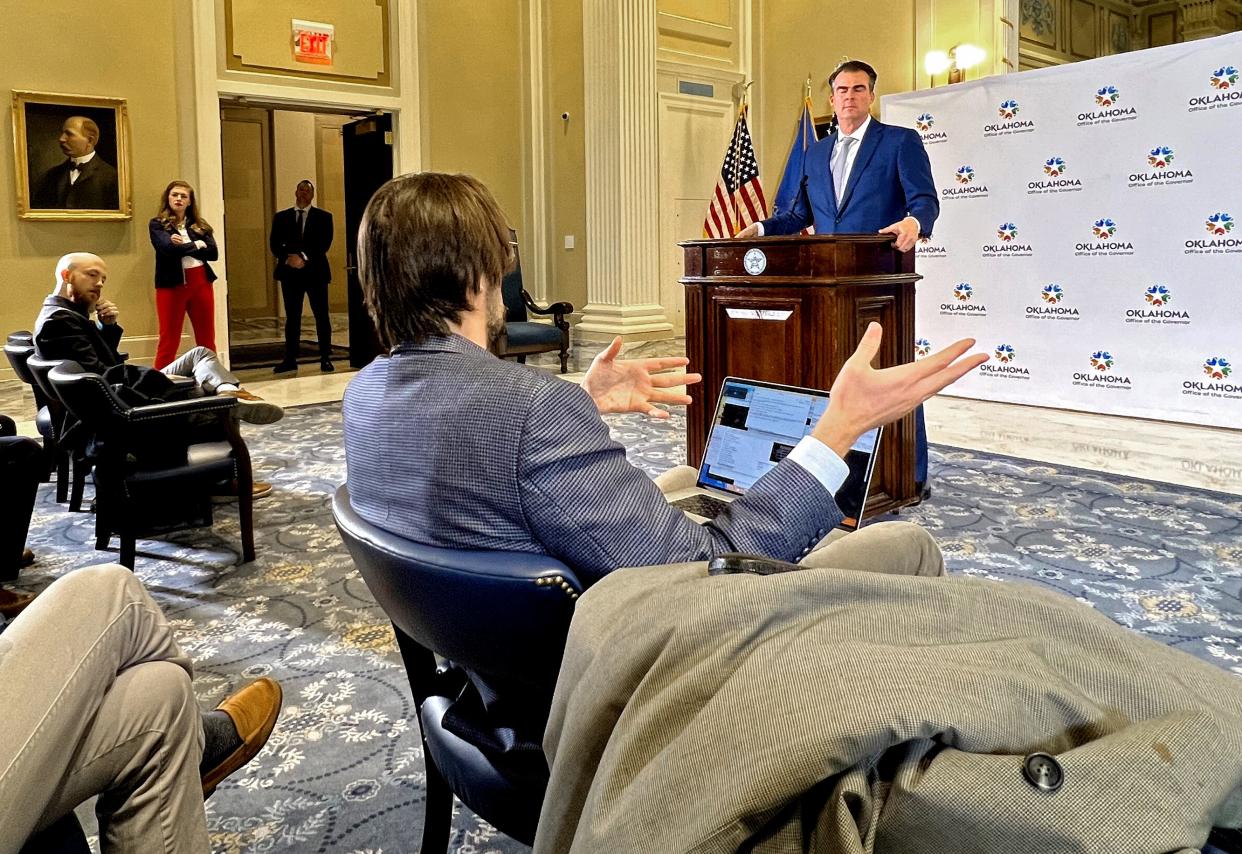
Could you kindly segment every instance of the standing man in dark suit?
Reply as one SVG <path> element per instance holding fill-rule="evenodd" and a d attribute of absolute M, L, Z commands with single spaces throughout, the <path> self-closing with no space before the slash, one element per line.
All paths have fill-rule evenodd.
<path fill-rule="evenodd" d="M 328 307 L 328 286 L 331 276 L 327 255 L 333 239 L 333 221 L 331 213 L 312 206 L 315 190 L 312 181 L 304 180 L 298 183 L 295 192 L 295 206 L 278 212 L 273 219 L 270 238 L 270 248 L 277 261 L 275 277 L 281 283 L 285 313 L 285 352 L 283 361 L 273 369 L 275 373 L 296 371 L 300 337 L 303 295 L 308 296 L 315 319 L 322 372 L 334 371 L 331 359 L 331 323 Z"/>
<path fill-rule="evenodd" d="M 95 151 L 100 135 L 99 127 L 92 119 L 81 116 L 71 116 L 64 122 L 58 143 L 67 160 L 45 171 L 31 190 L 31 207 L 37 209 L 69 209 L 114 210 L 120 207 L 117 172 L 114 166 L 103 160 Z"/>
<path fill-rule="evenodd" d="M 896 235 L 895 247 L 904 253 L 912 250 L 919 237 L 930 235 L 939 210 L 929 159 L 915 130 L 882 124 L 870 116 L 877 74 L 868 63 L 852 60 L 842 63 L 829 77 L 832 104 L 838 123 L 837 131 L 814 144 L 805 155 L 800 188 L 790 209 L 744 229 L 736 236 L 740 238 L 797 233 L 813 223 L 816 234 L 877 232 Z M 916 410 L 916 448 L 915 479 L 921 498 L 931 494 L 927 484 L 927 438 L 922 406 Z"/>

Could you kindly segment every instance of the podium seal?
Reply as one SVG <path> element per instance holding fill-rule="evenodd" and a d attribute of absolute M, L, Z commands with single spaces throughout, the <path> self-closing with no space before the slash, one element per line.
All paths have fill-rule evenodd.
<path fill-rule="evenodd" d="M 765 271 L 767 263 L 767 259 L 765 253 L 760 248 L 751 248 L 745 254 L 743 260 L 743 265 L 746 272 L 751 275 L 759 275 Z"/>

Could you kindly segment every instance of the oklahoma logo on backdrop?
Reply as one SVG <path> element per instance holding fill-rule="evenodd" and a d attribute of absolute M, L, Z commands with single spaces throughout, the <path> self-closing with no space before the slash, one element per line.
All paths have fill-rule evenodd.
<path fill-rule="evenodd" d="M 932 347 L 931 342 L 925 338 L 917 338 L 914 343 L 914 353 L 917 360 L 925 357 L 930 354 Z"/>
<path fill-rule="evenodd" d="M 1077 117 L 1077 126 L 1105 124 L 1133 120 L 1138 118 L 1137 108 L 1120 106 L 1121 94 L 1117 87 L 1110 84 L 1096 89 L 1094 103 L 1099 109 L 1091 111 L 1080 112 Z"/>
<path fill-rule="evenodd" d="M 1056 283 L 1050 283 L 1041 289 L 1039 303 L 1029 304 L 1025 307 L 1024 318 L 1040 320 L 1068 320 L 1075 321 L 1081 319 L 1078 309 L 1062 304 L 1065 297 L 1065 292 L 1061 285 Z"/>
<path fill-rule="evenodd" d="M 916 258 L 921 259 L 937 259 L 949 257 L 946 247 L 943 245 L 932 241 L 931 237 L 924 236 L 919 238 L 916 245 Z"/>
<path fill-rule="evenodd" d="M 1208 94 L 1192 97 L 1188 101 L 1188 112 L 1234 107 L 1242 105 L 1242 86 L 1238 69 L 1232 65 L 1225 65 L 1213 70 L 1208 77 Z"/>
<path fill-rule="evenodd" d="M 1008 342 L 997 345 L 993 353 L 994 361 L 985 363 L 979 367 L 981 375 L 996 378 L 1030 380 L 1030 373 L 1028 368 L 1013 364 L 1018 359 L 1014 348 Z"/>
<path fill-rule="evenodd" d="M 1184 254 L 1191 255 L 1242 253 L 1242 237 L 1234 236 L 1235 220 L 1230 213 L 1218 211 L 1209 215 L 1203 223 L 1208 236 L 1206 239 L 1189 239 L 1185 241 Z"/>
<path fill-rule="evenodd" d="M 1077 371 L 1072 374 L 1072 385 L 1101 389 L 1117 389 L 1132 390 L 1132 384 L 1129 376 L 1113 372 L 1115 360 L 1111 352 L 1106 350 L 1095 350 L 1088 359 L 1089 370 Z"/>
<path fill-rule="evenodd" d="M 1212 355 L 1203 361 L 1199 378 L 1183 380 L 1182 395 L 1237 400 L 1242 400 L 1242 385 L 1230 379 L 1234 369 L 1229 359 L 1219 355 Z"/>
<path fill-rule="evenodd" d="M 915 118 L 915 128 L 920 133 L 920 138 L 924 145 L 928 145 L 946 142 L 948 141 L 948 134 L 942 130 L 938 131 L 932 130 L 935 125 L 935 117 L 929 112 L 924 112 Z"/>
<path fill-rule="evenodd" d="M 1091 227 L 1091 234 L 1095 238 L 1095 242 L 1080 242 L 1075 244 L 1075 256 L 1091 256 L 1134 255 L 1134 246 L 1130 242 L 1114 238 L 1118 230 L 1118 225 L 1112 218 L 1104 217 L 1095 221 Z"/>
<path fill-rule="evenodd" d="M 1017 240 L 1019 231 L 1017 225 L 1012 222 L 1004 222 L 999 224 L 995 232 L 997 242 L 982 245 L 981 257 L 988 258 L 1027 257 L 1033 255 L 1033 247 L 1029 244 Z"/>
<path fill-rule="evenodd" d="M 1150 170 L 1129 174 L 1128 187 L 1146 187 L 1193 183 L 1194 177 L 1192 171 L 1179 162 L 1175 168 L 1176 151 L 1171 147 L 1166 145 L 1159 145 L 1147 152 L 1146 163 Z"/>
<path fill-rule="evenodd" d="M 1000 103 L 997 109 L 997 115 L 1000 121 L 985 124 L 983 128 L 983 137 L 990 137 L 1032 132 L 1035 130 L 1035 121 L 1030 119 L 1021 119 L 1017 117 L 1022 108 L 1016 99 L 1006 99 Z"/>
<path fill-rule="evenodd" d="M 1061 156 L 1053 156 L 1043 162 L 1042 171 L 1046 178 L 1029 181 L 1027 195 L 1037 194 L 1075 192 L 1084 189 L 1081 179 L 1065 176 L 1069 166 Z"/>
<path fill-rule="evenodd" d="M 1173 295 L 1170 289 L 1164 284 L 1153 284 L 1143 291 L 1143 306 L 1125 309 L 1125 323 L 1188 325 L 1192 321 L 1187 311 L 1172 307 Z"/>
<path fill-rule="evenodd" d="M 987 315 L 987 308 L 985 304 L 974 302 L 975 296 L 974 288 L 970 283 L 961 282 L 952 289 L 952 301 L 943 302 L 940 306 L 940 312 L 941 316 L 959 317 L 963 316 L 974 317 L 983 317 Z"/>
<path fill-rule="evenodd" d="M 947 201 L 970 198 L 987 198 L 989 191 L 985 184 L 975 182 L 976 174 L 972 165 L 964 164 L 957 169 L 954 175 L 955 186 L 946 187 L 941 190 L 942 198 Z"/>

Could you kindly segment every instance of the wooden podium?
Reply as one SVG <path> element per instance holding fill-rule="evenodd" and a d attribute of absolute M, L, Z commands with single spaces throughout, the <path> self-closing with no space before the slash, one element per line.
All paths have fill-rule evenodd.
<path fill-rule="evenodd" d="M 915 301 L 914 253 L 898 252 L 889 235 L 838 235 L 696 240 L 679 243 L 684 249 L 685 323 L 690 369 L 703 373 L 703 383 L 688 388 L 692 400 L 687 413 L 688 464 L 699 466 L 724 377 L 735 376 L 827 390 L 871 321 L 879 322 L 885 331 L 876 367 L 898 365 L 913 360 Z M 913 414 L 885 427 L 865 518 L 914 502 L 915 431 Z"/>

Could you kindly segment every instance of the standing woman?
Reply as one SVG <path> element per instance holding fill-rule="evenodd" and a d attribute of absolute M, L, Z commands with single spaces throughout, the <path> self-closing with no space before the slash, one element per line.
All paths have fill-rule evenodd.
<path fill-rule="evenodd" d="M 189 314 L 196 345 L 215 351 L 213 283 L 216 276 L 207 262 L 217 260 L 218 252 L 211 226 L 199 216 L 193 188 L 185 181 L 172 181 L 162 195 L 159 214 L 149 222 L 150 238 L 156 253 L 155 280 L 159 334 L 154 367 L 160 369 L 172 362 L 176 356 L 185 316 Z"/>

